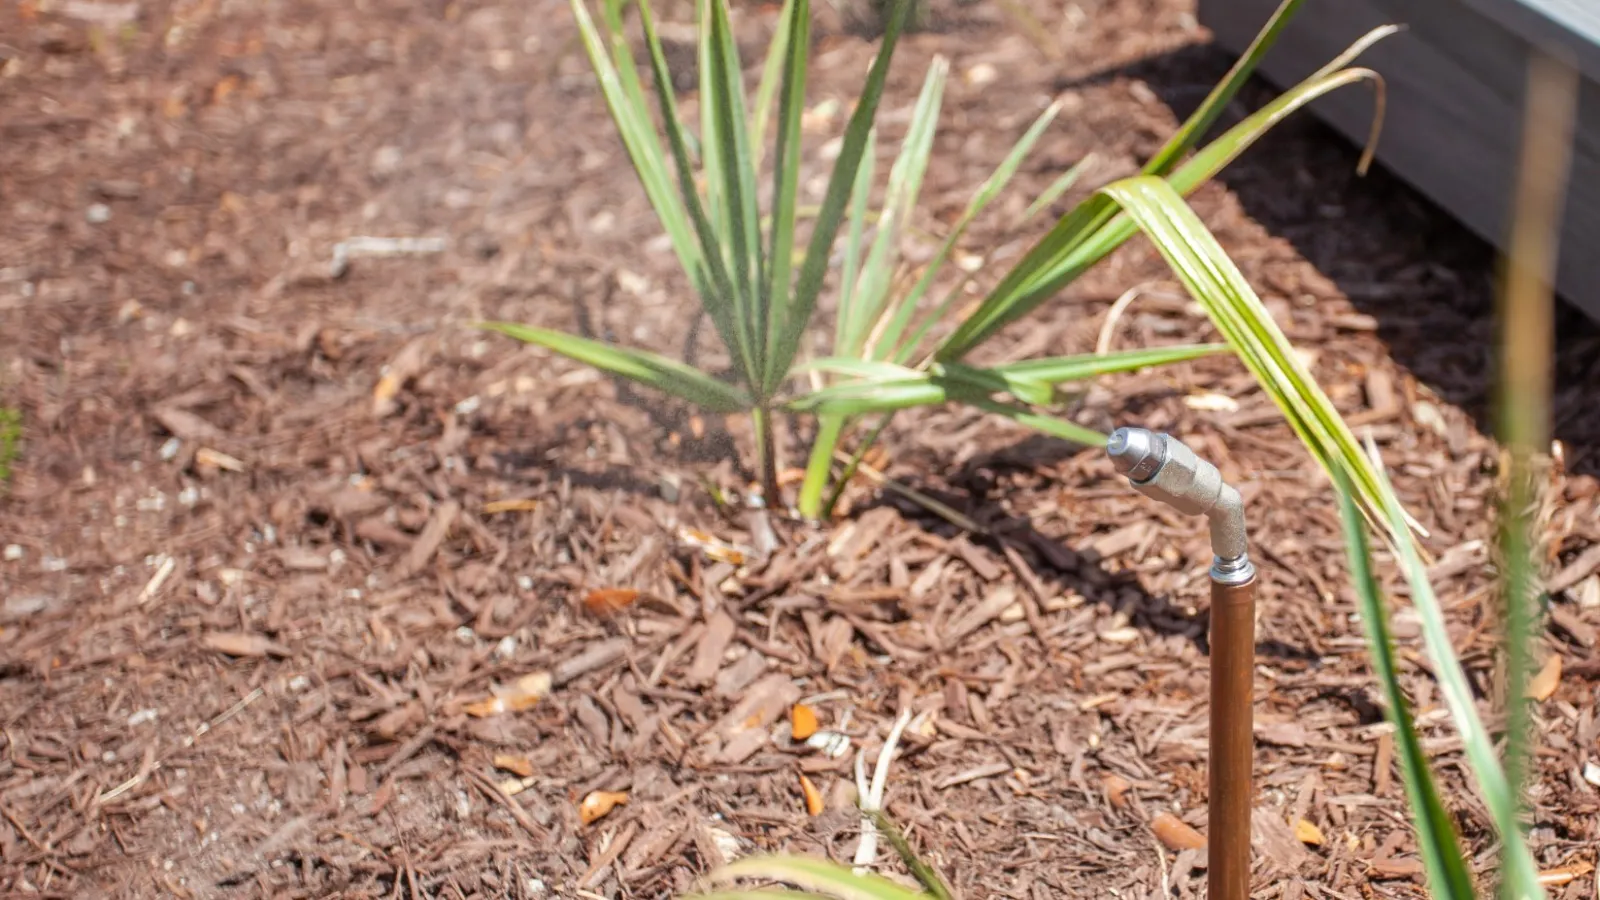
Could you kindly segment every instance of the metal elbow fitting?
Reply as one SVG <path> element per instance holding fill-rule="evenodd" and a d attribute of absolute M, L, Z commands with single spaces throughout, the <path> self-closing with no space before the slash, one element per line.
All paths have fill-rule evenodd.
<path fill-rule="evenodd" d="M 1254 569 L 1248 558 L 1248 544 L 1242 498 L 1237 489 L 1225 483 L 1218 469 L 1210 463 L 1197 457 L 1190 448 L 1166 434 L 1158 434 L 1142 428 L 1122 427 L 1110 434 L 1106 449 L 1117 471 L 1126 476 L 1134 490 L 1190 515 L 1206 515 L 1215 559 L 1210 575 L 1214 580 L 1227 584 L 1242 584 L 1254 577 Z"/>

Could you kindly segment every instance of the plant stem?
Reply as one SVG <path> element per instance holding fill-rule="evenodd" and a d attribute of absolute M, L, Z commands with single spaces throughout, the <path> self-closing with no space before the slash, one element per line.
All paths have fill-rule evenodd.
<path fill-rule="evenodd" d="M 841 474 L 827 500 L 822 507 L 822 515 L 830 517 L 845 488 L 854 477 L 860 466 L 865 455 L 881 436 L 893 416 L 893 411 L 884 414 L 878 423 L 852 456 L 845 469 Z"/>
<path fill-rule="evenodd" d="M 845 417 L 834 415 L 823 415 L 818 417 L 818 430 L 810 454 L 798 501 L 798 509 L 802 517 L 811 520 L 816 520 L 830 513 L 833 505 L 831 501 L 824 507 L 822 496 L 827 484 L 835 451 L 845 423 Z"/>
<path fill-rule="evenodd" d="M 757 447 L 757 460 L 760 473 L 760 481 L 766 506 L 770 510 L 781 504 L 782 500 L 777 478 L 776 457 L 771 408 L 764 405 L 758 405 L 753 412 L 753 422 Z"/>

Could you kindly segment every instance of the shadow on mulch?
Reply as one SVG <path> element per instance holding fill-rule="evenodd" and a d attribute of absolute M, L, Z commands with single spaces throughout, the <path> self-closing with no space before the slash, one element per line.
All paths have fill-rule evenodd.
<path fill-rule="evenodd" d="M 1203 652 L 1207 652 L 1208 619 L 1206 610 L 1193 616 L 1166 597 L 1152 595 L 1142 587 L 1133 572 L 1111 570 L 1091 548 L 1075 548 L 1036 529 L 1028 519 L 1006 514 L 998 504 L 986 500 L 981 489 L 956 490 L 912 481 L 907 486 L 971 518 L 985 530 L 981 533 L 970 532 L 934 515 L 911 500 L 887 491 L 855 512 L 859 513 L 877 506 L 890 506 L 929 534 L 952 540 L 963 537 L 1003 554 L 1008 546 L 1026 560 L 1032 575 L 1042 583 L 1087 597 L 1112 598 L 1102 602 L 1110 612 L 1125 614 L 1130 625 L 1153 634 L 1182 637 Z"/>
<path fill-rule="evenodd" d="M 1493 431 L 1495 249 L 1379 164 L 1364 178 L 1355 173 L 1361 148 L 1304 110 L 1262 139 L 1218 178 L 1254 220 L 1289 243 L 1347 296 L 1353 307 L 1377 320 L 1377 332 L 1396 361 L 1445 401 L 1466 411 L 1484 433 Z M 1565 445 L 1569 473 L 1600 476 L 1600 423 L 1586 413 L 1600 402 L 1600 326 L 1565 301 L 1558 306 L 1552 433 Z M 1180 120 L 1191 114 L 1230 67 L 1234 57 L 1213 45 L 1189 45 L 1174 51 L 1095 73 L 1057 87 L 1081 86 L 1126 78 L 1143 81 Z M 1256 77 L 1234 103 L 1254 112 L 1280 91 Z M 1217 135 L 1243 117 L 1232 110 L 1212 132 Z"/>

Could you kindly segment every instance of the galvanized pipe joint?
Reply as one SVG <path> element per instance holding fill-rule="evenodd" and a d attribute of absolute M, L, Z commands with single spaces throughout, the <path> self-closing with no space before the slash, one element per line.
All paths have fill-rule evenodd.
<path fill-rule="evenodd" d="M 1218 469 L 1175 438 L 1141 428 L 1124 427 L 1116 429 L 1109 437 L 1106 449 L 1117 471 L 1126 476 L 1134 490 L 1190 515 L 1205 515 L 1208 520 L 1214 559 L 1210 574 L 1213 580 L 1223 584 L 1243 584 L 1254 578 L 1255 570 L 1249 559 L 1243 500 L 1237 489 L 1224 482 Z"/>

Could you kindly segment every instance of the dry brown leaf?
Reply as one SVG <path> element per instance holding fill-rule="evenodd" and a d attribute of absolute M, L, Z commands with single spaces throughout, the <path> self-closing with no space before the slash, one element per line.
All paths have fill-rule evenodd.
<path fill-rule="evenodd" d="M 817 732 L 819 725 L 817 715 L 813 709 L 802 704 L 795 704 L 791 710 L 791 735 L 794 741 L 805 741 Z"/>
<path fill-rule="evenodd" d="M 1103 779 L 1103 785 L 1107 798 L 1113 807 L 1120 810 L 1126 808 L 1128 802 L 1126 793 L 1133 786 L 1127 779 L 1116 773 L 1107 773 Z"/>
<path fill-rule="evenodd" d="M 589 591 L 584 597 L 582 602 L 586 610 L 593 615 L 610 615 L 625 609 L 637 600 L 640 595 L 638 590 L 630 588 L 602 588 Z"/>
<path fill-rule="evenodd" d="M 1552 653 L 1547 659 L 1540 671 L 1527 683 L 1526 697 L 1542 702 L 1550 698 L 1555 692 L 1559 686 L 1563 668 L 1562 657 L 1557 653 Z"/>
<path fill-rule="evenodd" d="M 1151 830 L 1162 844 L 1171 850 L 1175 851 L 1203 849 L 1206 845 L 1206 838 L 1191 826 L 1169 813 L 1163 812 L 1155 816 L 1150 823 Z"/>
<path fill-rule="evenodd" d="M 530 498 L 515 498 L 490 501 L 484 505 L 483 510 L 484 514 L 494 514 L 521 511 L 532 511 L 537 509 L 538 501 Z"/>
<path fill-rule="evenodd" d="M 808 815 L 813 816 L 819 815 L 824 811 L 825 805 L 822 794 L 815 784 L 804 774 L 799 774 L 799 780 L 801 789 Z"/>
<path fill-rule="evenodd" d="M 618 805 L 625 805 L 628 801 L 628 794 L 624 792 L 600 791 L 593 791 L 584 797 L 579 806 L 580 819 L 584 825 L 589 825 L 607 815 Z"/>
<path fill-rule="evenodd" d="M 498 768 L 508 771 L 525 778 L 533 776 L 533 763 L 525 756 L 498 754 L 493 757 L 493 764 Z"/>
<path fill-rule="evenodd" d="M 496 692 L 494 696 L 466 705 L 462 710 L 472 716 L 482 718 L 523 710 L 530 708 L 549 692 L 552 682 L 550 674 L 545 672 L 534 672 L 519 678 L 510 689 Z"/>
<path fill-rule="evenodd" d="M 1315 846 L 1321 846 L 1325 839 L 1323 834 L 1318 826 L 1306 819 L 1298 819 L 1294 825 L 1294 833 L 1296 838 L 1303 843 Z"/>
<path fill-rule="evenodd" d="M 237 657 L 260 657 L 270 655 L 282 657 L 289 655 L 289 651 L 281 645 L 260 634 L 240 632 L 218 632 L 205 635 L 202 639 L 202 644 L 209 649 Z"/>

